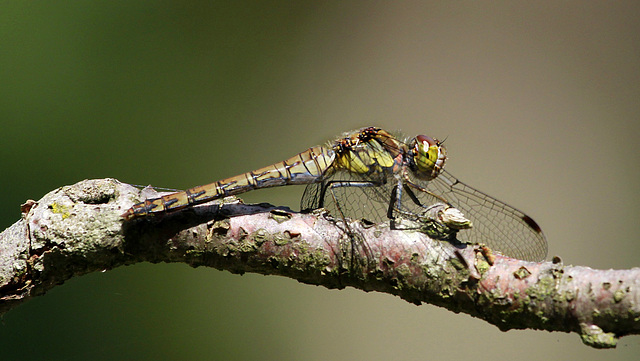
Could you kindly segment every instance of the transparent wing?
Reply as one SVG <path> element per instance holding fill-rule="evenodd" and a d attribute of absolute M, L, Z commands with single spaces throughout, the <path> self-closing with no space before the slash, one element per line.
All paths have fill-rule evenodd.
<path fill-rule="evenodd" d="M 301 203 L 301 210 L 308 210 L 324 208 L 335 217 L 345 217 L 353 219 L 364 219 L 377 223 L 388 221 L 387 211 L 391 197 L 391 190 L 394 184 L 385 180 L 373 180 L 360 175 L 344 171 L 339 171 L 322 182 L 308 185 L 305 190 Z"/>
<path fill-rule="evenodd" d="M 444 198 L 454 207 L 459 209 L 473 224 L 473 228 L 458 233 L 458 239 L 470 243 L 483 243 L 505 255 L 524 260 L 539 261 L 545 259 L 547 252 L 547 244 L 545 236 L 535 221 L 524 213 L 490 196 L 463 183 L 444 170 L 437 178 L 424 185 L 429 191 Z"/>
<path fill-rule="evenodd" d="M 460 210 L 473 224 L 473 228 L 461 231 L 457 235 L 460 241 L 471 243 L 482 243 L 497 251 L 509 256 L 524 260 L 539 261 L 545 259 L 547 252 L 547 242 L 540 228 L 533 219 L 522 212 L 490 196 L 463 183 L 444 170 L 436 179 L 429 182 L 412 180 L 419 184 L 430 192 L 413 192 L 422 205 L 418 205 L 405 195 L 401 197 L 400 210 L 406 214 L 422 214 L 424 208 L 445 200 L 452 206 Z M 302 200 L 301 209 L 316 209 L 322 206 L 335 217 L 343 216 L 354 219 L 366 219 L 375 223 L 388 221 L 387 212 L 395 184 L 393 176 L 381 184 L 347 172 L 339 172 L 320 183 L 308 185 Z M 351 182 L 352 186 L 333 187 L 329 190 L 330 182 Z M 360 184 L 368 182 L 373 186 L 363 186 Z M 323 188 L 325 188 L 323 200 L 321 197 Z"/>

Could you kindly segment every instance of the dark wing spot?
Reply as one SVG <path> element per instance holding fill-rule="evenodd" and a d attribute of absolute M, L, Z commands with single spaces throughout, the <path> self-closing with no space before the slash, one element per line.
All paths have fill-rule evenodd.
<path fill-rule="evenodd" d="M 542 233 L 542 231 L 540 227 L 533 219 L 526 215 L 525 214 L 522 218 L 523 221 L 530 227 L 538 233 Z"/>

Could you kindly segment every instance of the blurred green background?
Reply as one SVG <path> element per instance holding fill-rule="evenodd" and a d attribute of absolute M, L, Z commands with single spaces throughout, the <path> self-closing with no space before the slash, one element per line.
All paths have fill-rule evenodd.
<path fill-rule="evenodd" d="M 470 184 L 529 213 L 544 227 L 550 246 L 550 255 L 560 255 L 566 263 L 601 268 L 628 268 L 640 265 L 638 238 L 640 209 L 638 136 L 640 123 L 640 10 L 636 2 L 545 1 L 532 3 L 432 2 L 173 2 L 3 2 L 0 14 L 0 158 L 2 173 L 0 222 L 3 229 L 19 219 L 19 205 L 27 199 L 37 199 L 53 189 L 88 178 L 113 177 L 129 183 L 181 188 L 204 184 L 278 161 L 348 130 L 368 125 L 447 139 L 449 171 Z M 617 350 L 597 351 L 583 346 L 577 335 L 531 331 L 502 332 L 480 320 L 427 305 L 417 307 L 392 296 L 349 289 L 340 291 L 299 284 L 294 280 L 250 274 L 242 276 L 179 264 L 141 264 L 76 278 L 4 315 L 0 328 L 1 360 L 253 359 L 270 360 L 423 360 L 427 359 L 628 360 L 640 354 L 640 337 L 623 338 Z M 286 188 L 248 193 L 244 200 L 296 206 L 302 190 Z"/>

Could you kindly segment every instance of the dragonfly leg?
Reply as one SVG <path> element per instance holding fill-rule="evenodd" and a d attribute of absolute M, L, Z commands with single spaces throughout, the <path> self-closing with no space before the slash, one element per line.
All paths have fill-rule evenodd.
<path fill-rule="evenodd" d="M 403 210 L 402 199 L 404 193 L 413 203 L 419 207 L 427 209 L 432 207 L 425 207 L 415 194 L 414 189 L 426 193 L 435 198 L 442 201 L 445 204 L 451 206 L 445 199 L 420 186 L 408 181 L 405 179 L 403 180 L 399 180 L 397 185 L 393 189 L 391 193 L 391 198 L 387 212 L 387 215 L 390 220 L 392 229 L 399 229 L 396 223 L 396 214 L 407 216 L 412 219 L 415 215 L 410 212 Z"/>
<path fill-rule="evenodd" d="M 398 181 L 398 183 L 393 189 L 387 212 L 387 217 L 391 220 L 395 219 L 394 210 L 400 211 L 402 208 L 402 203 L 401 203 L 403 191 L 417 206 L 422 207 L 423 206 L 416 196 L 414 192 L 402 181 Z"/>
<path fill-rule="evenodd" d="M 394 228 L 394 208 L 399 205 L 399 201 L 401 197 L 401 191 L 397 184 L 393 189 L 391 193 L 391 197 L 388 208 L 387 212 L 387 216 L 392 222 L 392 228 Z"/>
<path fill-rule="evenodd" d="M 415 194 L 408 185 L 403 183 L 403 188 L 408 196 L 415 204 L 421 207 L 423 207 L 423 206 Z M 431 194 L 431 192 L 428 193 Z"/>

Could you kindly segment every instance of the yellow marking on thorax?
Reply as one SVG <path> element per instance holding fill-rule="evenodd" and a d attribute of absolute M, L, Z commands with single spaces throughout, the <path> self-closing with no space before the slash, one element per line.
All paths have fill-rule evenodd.
<path fill-rule="evenodd" d="M 353 147 L 348 151 L 339 155 L 336 161 L 340 168 L 342 168 L 350 172 L 362 174 L 374 173 L 381 172 L 385 169 L 391 168 L 394 164 L 394 160 L 392 156 L 379 142 L 373 140 L 363 144 Z"/>

